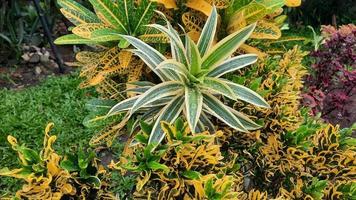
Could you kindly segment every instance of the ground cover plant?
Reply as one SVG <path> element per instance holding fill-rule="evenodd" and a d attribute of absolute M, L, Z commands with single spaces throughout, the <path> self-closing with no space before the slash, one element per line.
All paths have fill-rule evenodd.
<path fill-rule="evenodd" d="M 0 171 L 1 178 L 7 176 L 22 179 L 17 188 L 7 188 L 4 196 L 31 199 L 250 199 L 354 199 L 356 195 L 356 140 L 352 135 L 355 131 L 355 125 L 341 128 L 339 124 L 331 124 L 318 107 L 304 103 L 307 95 L 315 95 L 312 85 L 317 85 L 327 74 L 330 85 L 343 85 L 337 91 L 353 88 L 353 31 L 326 29 L 329 37 L 324 44 L 313 29 L 314 43 L 307 47 L 300 47 L 306 39 L 295 35 L 284 37 L 281 29 L 287 28 L 283 8 L 300 6 L 301 0 L 254 0 L 216 1 L 194 0 L 183 1 L 167 0 L 152 1 L 110 0 L 90 0 L 86 3 L 69 0 L 58 0 L 61 11 L 74 25 L 68 29 L 73 33 L 58 38 L 55 43 L 63 45 L 89 45 L 89 50 L 79 52 L 71 65 L 81 67 L 79 76 L 85 77 L 81 85 L 78 78 L 58 80 L 63 86 L 44 94 L 43 101 L 54 109 L 58 106 L 70 115 L 69 124 L 80 128 L 72 129 L 66 126 L 62 129 L 51 131 L 53 124 L 46 120 L 38 128 L 48 124 L 43 134 L 31 135 L 35 142 L 21 142 L 23 136 L 15 131 L 1 135 L 4 145 L 8 140 L 11 148 L 18 153 L 18 165 L 8 159 Z M 12 118 L 7 112 L 15 108 L 4 105 L 5 117 Z M 1 179 L 5 185 L 14 186 L 13 179 Z M 58 126 L 63 125 L 61 118 L 50 118 Z M 326 93 L 333 93 L 329 88 L 317 88 Z M 84 88 L 92 85 L 98 93 Z M 5 152 L 9 159 L 14 159 L 15 155 Z M 62 87 L 69 91 L 62 97 Z M 316 49 L 310 54 L 304 50 Z M 53 98 L 59 99 L 59 105 Z M 66 149 L 66 145 L 75 147 Z M 71 107 L 77 102 L 77 107 Z"/>

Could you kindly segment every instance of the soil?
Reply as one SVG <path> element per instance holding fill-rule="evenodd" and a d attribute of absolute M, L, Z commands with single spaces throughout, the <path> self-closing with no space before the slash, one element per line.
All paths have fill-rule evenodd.
<path fill-rule="evenodd" d="M 74 70 L 73 68 L 65 65 L 64 73 L 60 73 L 58 65 L 55 60 L 51 49 L 49 48 L 27 47 L 28 52 L 24 54 L 32 55 L 26 60 L 22 58 L 20 62 L 16 66 L 12 67 L 6 67 L 0 65 L 0 88 L 16 89 L 20 89 L 37 84 L 42 80 L 49 76 L 60 75 L 67 74 Z M 57 46 L 58 49 L 62 58 L 63 62 L 74 62 L 73 46 Z M 36 50 L 39 50 L 49 55 L 49 59 L 44 61 L 39 60 Z"/>

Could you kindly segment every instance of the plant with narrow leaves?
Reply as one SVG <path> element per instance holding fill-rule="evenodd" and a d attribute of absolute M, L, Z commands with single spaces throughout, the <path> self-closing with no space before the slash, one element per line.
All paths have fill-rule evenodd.
<path fill-rule="evenodd" d="M 137 86 L 135 90 L 139 95 L 125 100 L 117 104 L 109 111 L 108 115 L 112 115 L 127 111 L 126 117 L 129 118 L 135 113 L 144 111 L 146 116 L 153 115 L 155 119 L 155 123 L 150 136 L 149 143 L 158 143 L 163 139 L 164 135 L 160 125 L 160 121 L 164 121 L 173 122 L 182 112 L 188 122 L 190 129 L 194 132 L 200 132 L 208 128 L 212 133 L 215 129 L 208 116 L 211 115 L 219 119 L 229 126 L 235 129 L 243 132 L 258 129 L 260 126 L 241 113 L 225 105 L 219 100 L 218 95 L 223 96 L 232 100 L 242 100 L 257 106 L 268 108 L 270 107 L 263 98 L 255 92 L 250 89 L 222 78 L 223 75 L 237 70 L 254 63 L 257 59 L 256 55 L 250 54 L 229 58 L 232 54 L 250 35 L 254 31 L 255 23 L 249 26 L 228 36 L 213 46 L 213 42 L 215 35 L 217 25 L 218 17 L 215 7 L 205 25 L 197 45 L 186 35 L 184 44 L 178 34 L 167 20 L 167 28 L 157 24 L 149 25 L 164 33 L 169 37 L 171 46 L 172 58 L 168 59 L 156 50 L 142 41 L 134 37 L 123 35 L 121 36 L 137 48 L 133 52 L 142 59 L 161 80 L 163 83 L 155 84 L 148 82 L 141 82 L 131 83 Z"/>
<path fill-rule="evenodd" d="M 220 31 L 218 37 L 223 37 L 227 33 L 232 33 L 245 27 L 250 24 L 257 23 L 256 27 L 250 38 L 253 39 L 258 39 L 250 43 L 241 45 L 240 50 L 241 50 L 247 53 L 256 53 L 261 58 L 266 56 L 266 54 L 260 50 L 261 44 L 270 41 L 275 41 L 278 39 L 282 39 L 279 41 L 290 40 L 301 40 L 296 37 L 290 38 L 281 38 L 282 33 L 281 28 L 288 16 L 283 15 L 283 6 L 294 7 L 300 6 L 302 0 L 190 0 L 186 1 L 164 0 L 157 0 L 157 2 L 164 5 L 168 9 L 175 8 L 175 11 L 170 13 L 166 10 L 166 12 L 173 16 L 181 16 L 181 19 L 184 25 L 185 30 L 194 41 L 197 41 L 202 30 L 202 28 L 206 19 L 210 14 L 213 7 L 215 5 L 221 15 L 219 26 Z M 175 21 L 177 17 L 173 17 Z M 257 47 L 256 43 L 260 44 Z"/>

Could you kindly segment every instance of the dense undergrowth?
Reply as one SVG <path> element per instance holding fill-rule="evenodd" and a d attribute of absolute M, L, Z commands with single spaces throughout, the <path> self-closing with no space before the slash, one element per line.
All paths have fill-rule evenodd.
<path fill-rule="evenodd" d="M 215 1 L 189 1 L 185 3 L 178 1 L 113 1 L 89 0 L 94 9 L 84 7 L 73 0 L 60 0 L 61 12 L 75 25 L 69 29 L 73 32 L 56 40 L 56 44 L 87 44 L 92 47 L 92 51 L 79 51 L 76 56 L 77 62 L 71 64 L 81 66 L 80 76 L 85 78 L 83 82 L 73 76 L 49 80 L 40 86 L 17 93 L 5 90 L 0 92 L 7 100 L 2 111 L 7 121 L 0 140 L 5 156 L 0 175 L 23 179 L 22 188 L 16 186 L 12 179 L 1 179 L 6 188 L 3 192 L 5 197 L 14 196 L 21 199 L 241 199 L 256 200 L 263 199 L 354 199 L 356 195 L 356 161 L 355 140 L 352 136 L 356 125 L 344 128 L 325 116 L 322 104 L 333 106 L 330 100 L 337 103 L 336 109 L 346 109 L 340 105 L 343 89 L 353 96 L 354 68 L 354 32 L 329 30 L 331 36 L 319 36 L 313 31 L 312 39 L 293 34 L 282 35 L 281 29 L 286 26 L 283 8 L 299 6 L 300 0 Z M 302 103 L 316 95 L 315 90 L 320 90 L 326 98 L 304 107 Z M 6 139 L 17 153 L 20 162 L 16 166 L 14 155 L 9 153 Z M 48 124 L 44 135 L 41 127 L 48 122 L 54 122 L 56 128 L 51 132 L 52 123 Z M 341 86 L 335 98 L 331 86 Z M 17 106 L 9 103 L 19 99 Z M 84 87 L 94 87 L 97 93 Z"/>

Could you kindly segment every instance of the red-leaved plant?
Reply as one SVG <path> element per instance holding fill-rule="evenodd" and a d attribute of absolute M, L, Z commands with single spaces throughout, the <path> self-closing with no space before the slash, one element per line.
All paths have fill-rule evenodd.
<path fill-rule="evenodd" d="M 307 92 L 303 94 L 303 103 L 311 108 L 313 114 L 321 113 L 321 117 L 325 120 L 332 123 L 347 126 L 355 122 L 356 115 L 355 107 L 356 99 L 356 88 L 356 25 L 347 25 L 339 28 L 338 30 L 329 26 L 325 26 L 322 28 L 323 32 L 322 34 L 326 37 L 325 43 L 321 46 L 319 50 L 311 52 L 311 57 L 315 58 L 315 62 L 312 66 L 312 73 L 307 77 L 306 82 Z"/>

